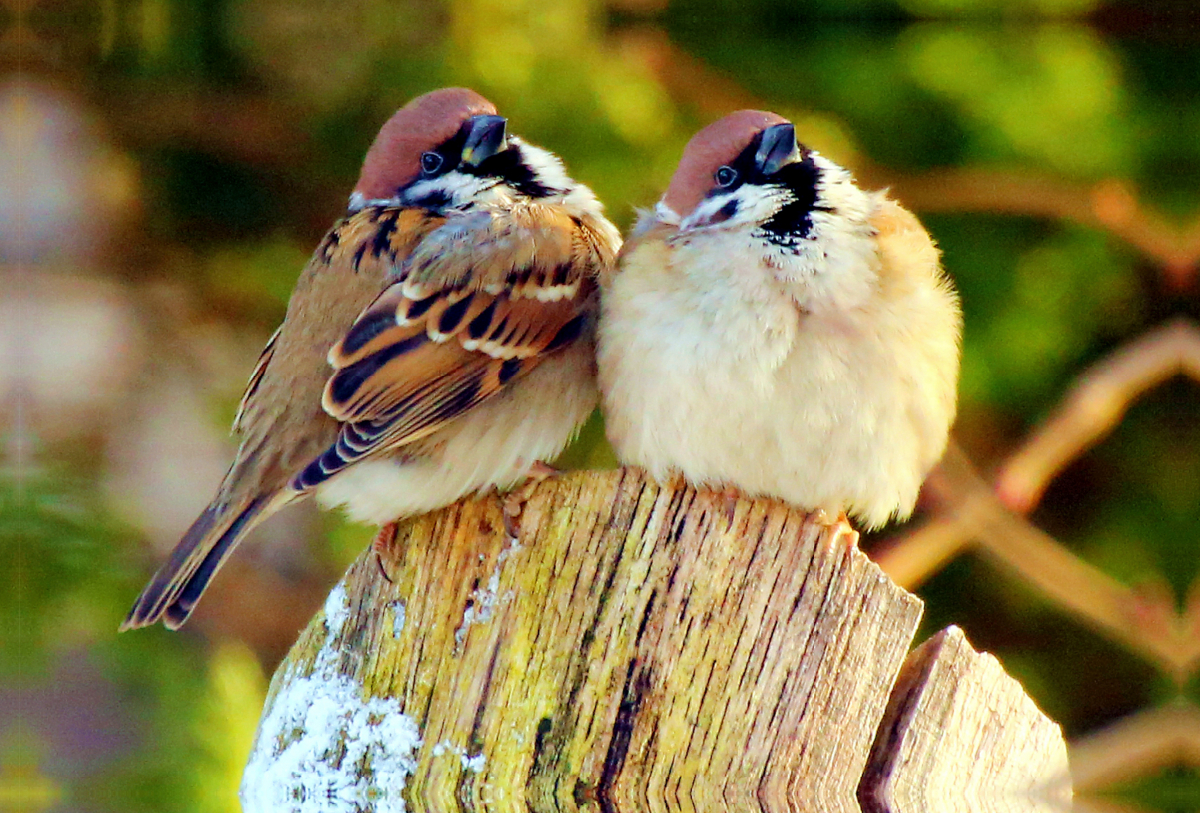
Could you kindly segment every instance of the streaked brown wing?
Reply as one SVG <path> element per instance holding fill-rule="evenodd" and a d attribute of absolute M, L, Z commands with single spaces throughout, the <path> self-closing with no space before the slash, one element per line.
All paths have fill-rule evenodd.
<path fill-rule="evenodd" d="M 421 299 L 451 288 L 492 293 L 509 292 L 513 298 L 536 298 L 547 301 L 575 296 L 579 280 L 595 277 L 606 248 L 595 233 L 559 207 L 533 203 L 515 207 L 508 211 L 482 210 L 448 221 L 413 249 L 402 269 L 406 295 L 414 299 Z"/>
<path fill-rule="evenodd" d="M 335 372 L 326 385 L 322 404 L 328 413 L 344 423 L 337 442 L 294 480 L 297 488 L 309 488 L 354 461 L 381 449 L 399 447 L 427 436 L 481 402 L 501 392 L 551 354 L 573 343 L 584 331 L 595 308 L 596 276 L 612 254 L 578 221 L 542 205 L 537 207 L 545 217 L 533 218 L 528 206 L 516 212 L 471 212 L 430 233 L 399 268 L 399 280 L 384 291 L 361 315 L 328 356 Z"/>
<path fill-rule="evenodd" d="M 332 440 L 336 452 L 339 436 L 357 438 L 313 411 L 328 376 L 323 357 L 330 344 L 340 341 L 362 307 L 399 278 L 398 270 L 415 245 L 446 222 L 442 215 L 413 208 L 371 207 L 350 214 L 327 233 L 297 281 L 284 324 L 268 342 L 247 385 L 233 427 L 242 440 L 237 457 L 215 498 L 190 528 L 173 553 L 141 595 L 122 628 L 150 625 L 160 618 L 172 629 L 183 623 L 206 586 L 250 528 L 296 496 L 294 470 L 324 456 Z"/>

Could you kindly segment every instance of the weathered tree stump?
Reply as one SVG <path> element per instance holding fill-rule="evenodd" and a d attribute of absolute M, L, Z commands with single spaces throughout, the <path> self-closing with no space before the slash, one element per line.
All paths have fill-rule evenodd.
<path fill-rule="evenodd" d="M 855 546 L 857 535 L 845 524 L 825 526 L 780 503 L 658 486 L 635 470 L 571 474 L 542 483 L 525 507 L 519 544 L 507 538 L 496 498 L 471 500 L 402 524 L 394 538 L 359 557 L 274 676 L 242 790 L 245 811 L 533 810 L 538 811 L 803 810 L 857 813 L 862 803 L 880 810 L 928 811 L 919 794 L 894 792 L 897 783 L 921 783 L 921 772 L 988 759 L 992 742 L 1027 741 L 1025 749 L 1007 749 L 1003 788 L 1010 797 L 1063 779 L 1065 748 L 1061 736 L 995 663 L 974 654 L 956 632 L 915 651 L 893 696 L 920 614 L 920 602 L 891 583 Z M 938 724 L 955 728 L 940 739 L 928 736 Z"/>

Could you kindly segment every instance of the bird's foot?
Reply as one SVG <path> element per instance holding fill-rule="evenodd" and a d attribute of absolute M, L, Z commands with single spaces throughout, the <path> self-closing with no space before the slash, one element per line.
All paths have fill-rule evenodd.
<path fill-rule="evenodd" d="M 823 507 L 819 507 L 810 514 L 811 520 L 816 524 L 826 527 L 831 528 L 847 521 L 847 516 L 844 510 L 839 511 L 835 514 L 831 511 Z"/>
<path fill-rule="evenodd" d="M 727 486 L 718 493 L 722 500 L 724 512 L 728 525 L 732 526 L 734 519 L 738 502 L 742 496 L 739 490 L 733 486 Z"/>
<path fill-rule="evenodd" d="M 398 532 L 398 524 L 393 522 L 382 527 L 373 539 L 371 548 L 375 556 L 377 565 L 382 576 L 390 584 L 395 584 L 384 565 L 383 558 L 385 553 L 390 555 Z"/>
<path fill-rule="evenodd" d="M 661 484 L 670 490 L 677 491 L 689 488 L 689 484 L 682 472 L 676 471 L 672 471 Z"/>
<path fill-rule="evenodd" d="M 538 485 L 546 479 L 559 473 L 557 469 L 541 461 L 535 461 L 530 467 L 526 474 L 526 479 L 521 485 L 506 493 L 503 497 L 502 509 L 504 529 L 507 536 L 511 541 L 519 540 L 520 524 L 524 506 Z"/>
<path fill-rule="evenodd" d="M 739 489 L 732 485 L 711 484 L 706 490 L 714 496 L 717 503 L 717 511 L 726 518 L 727 526 L 732 526 L 738 502 L 743 496 Z"/>
<path fill-rule="evenodd" d="M 839 534 L 847 551 L 851 551 L 856 548 L 859 535 L 850 524 L 847 513 L 839 508 L 835 516 L 833 511 L 828 511 L 824 508 L 817 508 L 809 517 L 816 524 L 822 526 L 827 532 L 836 533 L 841 529 Z"/>

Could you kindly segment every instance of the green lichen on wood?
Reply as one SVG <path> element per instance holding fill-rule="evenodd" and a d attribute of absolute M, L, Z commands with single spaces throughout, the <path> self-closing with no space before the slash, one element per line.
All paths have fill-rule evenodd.
<path fill-rule="evenodd" d="M 476 498 L 401 524 L 393 541 L 362 555 L 345 576 L 350 618 L 337 641 L 342 665 L 367 697 L 388 698 L 416 722 L 423 740 L 404 796 L 411 809 L 597 809 L 600 801 L 618 810 L 645 809 L 646 794 L 666 794 L 682 809 L 716 809 L 768 799 L 820 801 L 826 811 L 856 810 L 855 792 L 891 687 L 910 644 L 921 611 L 919 602 L 890 583 L 854 546 L 856 535 L 846 525 L 818 525 L 800 512 L 769 500 L 737 500 L 732 509 L 723 495 L 655 484 L 636 470 L 569 474 L 541 483 L 525 506 L 518 544 L 505 537 L 498 499 Z M 313 662 L 324 638 L 318 615 L 288 660 L 297 665 Z M 399 606 L 405 618 L 396 635 Z"/>

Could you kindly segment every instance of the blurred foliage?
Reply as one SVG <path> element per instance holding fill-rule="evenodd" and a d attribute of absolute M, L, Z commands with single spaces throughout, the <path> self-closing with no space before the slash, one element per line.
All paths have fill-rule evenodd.
<path fill-rule="evenodd" d="M 1156 810 L 1166 813 L 1195 813 L 1197 800 L 1196 789 L 1200 782 L 1200 772 L 1181 767 L 1166 770 L 1154 776 L 1124 784 L 1114 789 L 1110 795 L 1116 799 L 1136 799 Z"/>
<path fill-rule="evenodd" d="M 985 402 L 1031 416 L 1057 400 L 1067 382 L 1079 372 L 1079 362 L 1095 351 L 1098 342 L 1123 336 L 1142 322 L 1135 259 L 1130 252 L 1101 233 L 1070 226 L 994 217 L 994 223 L 977 216 L 930 216 L 925 219 L 938 236 L 947 267 L 953 269 L 966 312 L 973 314 L 972 329 L 964 334 L 964 362 L 959 396 L 970 402 Z"/>
<path fill-rule="evenodd" d="M 917 87 L 950 109 L 964 131 L 967 162 L 1020 160 L 1027 165 L 1042 166 L 1068 176 L 1107 177 L 1114 167 L 1130 166 L 1134 134 L 1122 120 L 1125 111 L 1115 56 L 1102 40 L 1087 29 L 1074 26 L 1040 26 L 1018 39 L 1007 31 L 951 28 L 940 24 L 924 24 L 907 29 L 900 39 L 898 53 L 901 69 Z"/>
<path fill-rule="evenodd" d="M 1086 184 L 1116 177 L 1132 185 L 1150 209 L 1183 224 L 1200 214 L 1200 31 L 1186 6 L 1070 0 L 677 0 L 559 0 L 552 4 L 523 0 L 309 0 L 70 0 L 27 9 L 32 74 L 71 88 L 126 155 L 142 197 L 136 221 L 107 248 L 104 272 L 142 283 L 167 282 L 188 288 L 210 317 L 261 342 L 281 318 L 291 284 L 319 236 L 339 213 L 376 127 L 399 105 L 434 86 L 465 83 L 489 96 L 523 136 L 561 153 L 574 175 L 593 186 L 622 227 L 661 194 L 688 136 L 732 105 L 765 104 L 793 118 L 806 141 L 856 169 L 897 179 L 937 169 L 983 168 Z M 115 637 L 114 631 L 150 568 L 138 534 L 123 524 L 97 478 L 56 465 L 48 454 L 38 467 L 0 482 L 1 567 L 17 576 L 0 584 L 0 676 L 31 696 L 53 685 L 68 664 L 86 663 L 101 688 L 77 702 L 117 704 L 124 733 L 87 761 L 72 757 L 62 728 L 36 717 L 26 728 L 0 731 L 0 796 L 24 786 L 48 809 L 135 811 L 229 811 L 271 667 L 242 642 L 154 630 Z M 1066 222 L 1003 213 L 924 214 L 962 293 L 967 317 L 959 440 L 985 468 L 1011 450 L 1089 364 L 1173 313 L 1200 314 L 1193 297 L 1165 290 L 1155 265 L 1107 233 Z M 1089 561 L 1128 584 L 1165 585 L 1183 601 L 1200 562 L 1200 405 L 1195 384 L 1177 381 L 1137 402 L 1119 429 L 1055 480 L 1033 520 Z M 1046 710 L 1074 736 L 1172 695 L 1177 689 L 1143 661 L 1069 617 L 981 558 L 966 555 L 925 584 L 926 632 L 957 622 L 978 646 L 995 652 Z M 1124 789 L 1143 804 L 1180 813 L 1200 807 L 1196 776 L 1181 770 Z M 363 547 L 371 532 L 330 515 L 317 557 L 328 580 Z M 591 421 L 563 462 L 573 467 L 614 465 L 599 420 Z M 213 387 L 214 415 L 229 416 L 234 380 Z"/>
<path fill-rule="evenodd" d="M 53 686 L 81 660 L 111 681 L 114 693 L 99 691 L 69 697 L 69 703 L 118 705 L 125 723 L 136 726 L 126 751 L 110 754 L 103 740 L 105 731 L 71 731 L 47 717 L 64 711 L 50 702 L 30 705 L 33 717 L 16 730 L 13 744 L 0 743 L 7 752 L 1 786 L 25 787 L 32 778 L 8 777 L 8 766 L 35 765 L 40 755 L 54 754 L 55 771 L 40 779 L 73 809 L 145 812 L 237 810 L 236 791 L 264 699 L 266 682 L 256 658 L 242 643 L 217 643 L 209 652 L 194 639 L 157 630 L 141 635 L 114 636 L 130 598 L 140 588 L 144 573 L 131 565 L 129 542 L 136 534 L 114 521 L 89 493 L 88 486 L 59 471 L 25 470 L 19 488 L 6 478 L 0 512 L 0 527 L 5 531 L 5 556 L 16 553 L 16 565 L 2 564 L 15 578 L 5 580 L 0 600 L 0 629 L 17 632 L 18 642 L 1 647 L 0 673 L 19 693 L 40 685 Z M 92 718 L 86 710 L 62 717 Z M 82 743 L 62 738 L 82 735 Z"/>
<path fill-rule="evenodd" d="M 68 646 L 98 635 L 97 625 L 105 622 L 90 608 L 103 607 L 111 616 L 116 607 L 112 593 L 137 577 L 127 568 L 122 569 L 113 557 L 120 531 L 113 521 L 105 515 L 80 483 L 71 484 L 62 472 L 47 473 L 24 469 L 19 481 L 10 470 L 0 482 L 0 527 L 4 539 L 14 542 L 4 546 L 4 572 L 16 574 L 0 586 L 0 629 L 17 639 L 14 645 L 7 641 L 1 649 L 0 674 L 8 678 L 44 675 L 51 643 Z M 108 619 L 116 624 L 121 619 L 114 615 Z"/>

